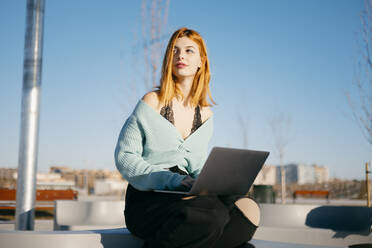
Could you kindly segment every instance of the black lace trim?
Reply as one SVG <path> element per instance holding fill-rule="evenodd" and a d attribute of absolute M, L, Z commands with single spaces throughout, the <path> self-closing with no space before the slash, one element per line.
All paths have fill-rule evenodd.
<path fill-rule="evenodd" d="M 171 101 L 169 105 L 166 105 L 161 108 L 160 115 L 161 115 L 170 122 L 174 125 L 175 121 L 174 120 L 174 113 L 172 107 L 172 103 Z M 195 112 L 193 121 L 193 125 L 191 129 L 191 134 L 197 130 L 202 124 L 201 114 L 199 105 L 195 107 Z"/>
<path fill-rule="evenodd" d="M 195 109 L 194 119 L 193 121 L 193 125 L 191 131 L 191 133 L 195 132 L 202 124 L 201 114 L 200 112 L 200 108 L 198 105 Z"/>
<path fill-rule="evenodd" d="M 171 101 L 169 105 L 166 105 L 161 108 L 160 114 L 166 119 L 174 125 L 174 114 L 172 108 L 172 103 Z"/>

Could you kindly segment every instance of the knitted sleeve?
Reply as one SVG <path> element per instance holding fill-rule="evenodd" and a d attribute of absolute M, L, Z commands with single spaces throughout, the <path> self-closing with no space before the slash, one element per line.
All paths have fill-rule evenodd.
<path fill-rule="evenodd" d="M 180 186 L 182 181 L 185 176 L 170 172 L 169 170 L 164 169 L 153 166 L 143 159 L 142 155 L 143 151 L 143 143 L 145 136 L 143 130 L 140 126 L 135 116 L 131 115 L 125 123 L 120 133 L 115 151 L 115 163 L 117 168 L 121 174 L 131 185 L 140 190 L 166 189 L 173 190 L 177 190 Z"/>

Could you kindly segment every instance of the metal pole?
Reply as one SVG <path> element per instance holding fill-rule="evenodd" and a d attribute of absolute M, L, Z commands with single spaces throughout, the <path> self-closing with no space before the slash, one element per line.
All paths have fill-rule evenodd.
<path fill-rule="evenodd" d="M 22 98 L 21 123 L 21 127 L 19 151 L 19 158 L 17 182 L 16 209 L 16 217 L 15 230 L 34 230 L 34 212 L 36 189 L 36 180 L 37 162 L 38 142 L 39 114 L 42 62 L 43 25 L 44 19 L 44 14 L 45 0 L 27 0 L 27 10 L 24 55 L 23 87 Z"/>
<path fill-rule="evenodd" d="M 371 194 L 370 189 L 370 184 L 368 174 L 372 172 L 367 170 L 369 169 L 368 168 L 369 164 L 370 163 L 366 162 L 365 167 L 366 178 L 366 182 L 367 198 L 367 207 L 370 207 L 371 206 L 370 195 Z"/>

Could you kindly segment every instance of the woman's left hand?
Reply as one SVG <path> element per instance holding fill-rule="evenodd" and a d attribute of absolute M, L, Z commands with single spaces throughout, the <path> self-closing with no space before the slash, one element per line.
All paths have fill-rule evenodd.
<path fill-rule="evenodd" d="M 182 185 L 190 189 L 195 181 L 195 179 L 188 175 L 188 176 L 185 177 L 181 182 Z"/>

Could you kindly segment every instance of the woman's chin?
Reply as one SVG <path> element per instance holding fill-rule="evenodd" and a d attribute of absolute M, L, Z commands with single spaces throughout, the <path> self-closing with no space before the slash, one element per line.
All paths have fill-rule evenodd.
<path fill-rule="evenodd" d="M 176 75 L 175 75 L 178 80 L 183 80 L 183 79 L 192 77 L 192 78 L 196 75 L 194 74 L 178 74 Z"/>

